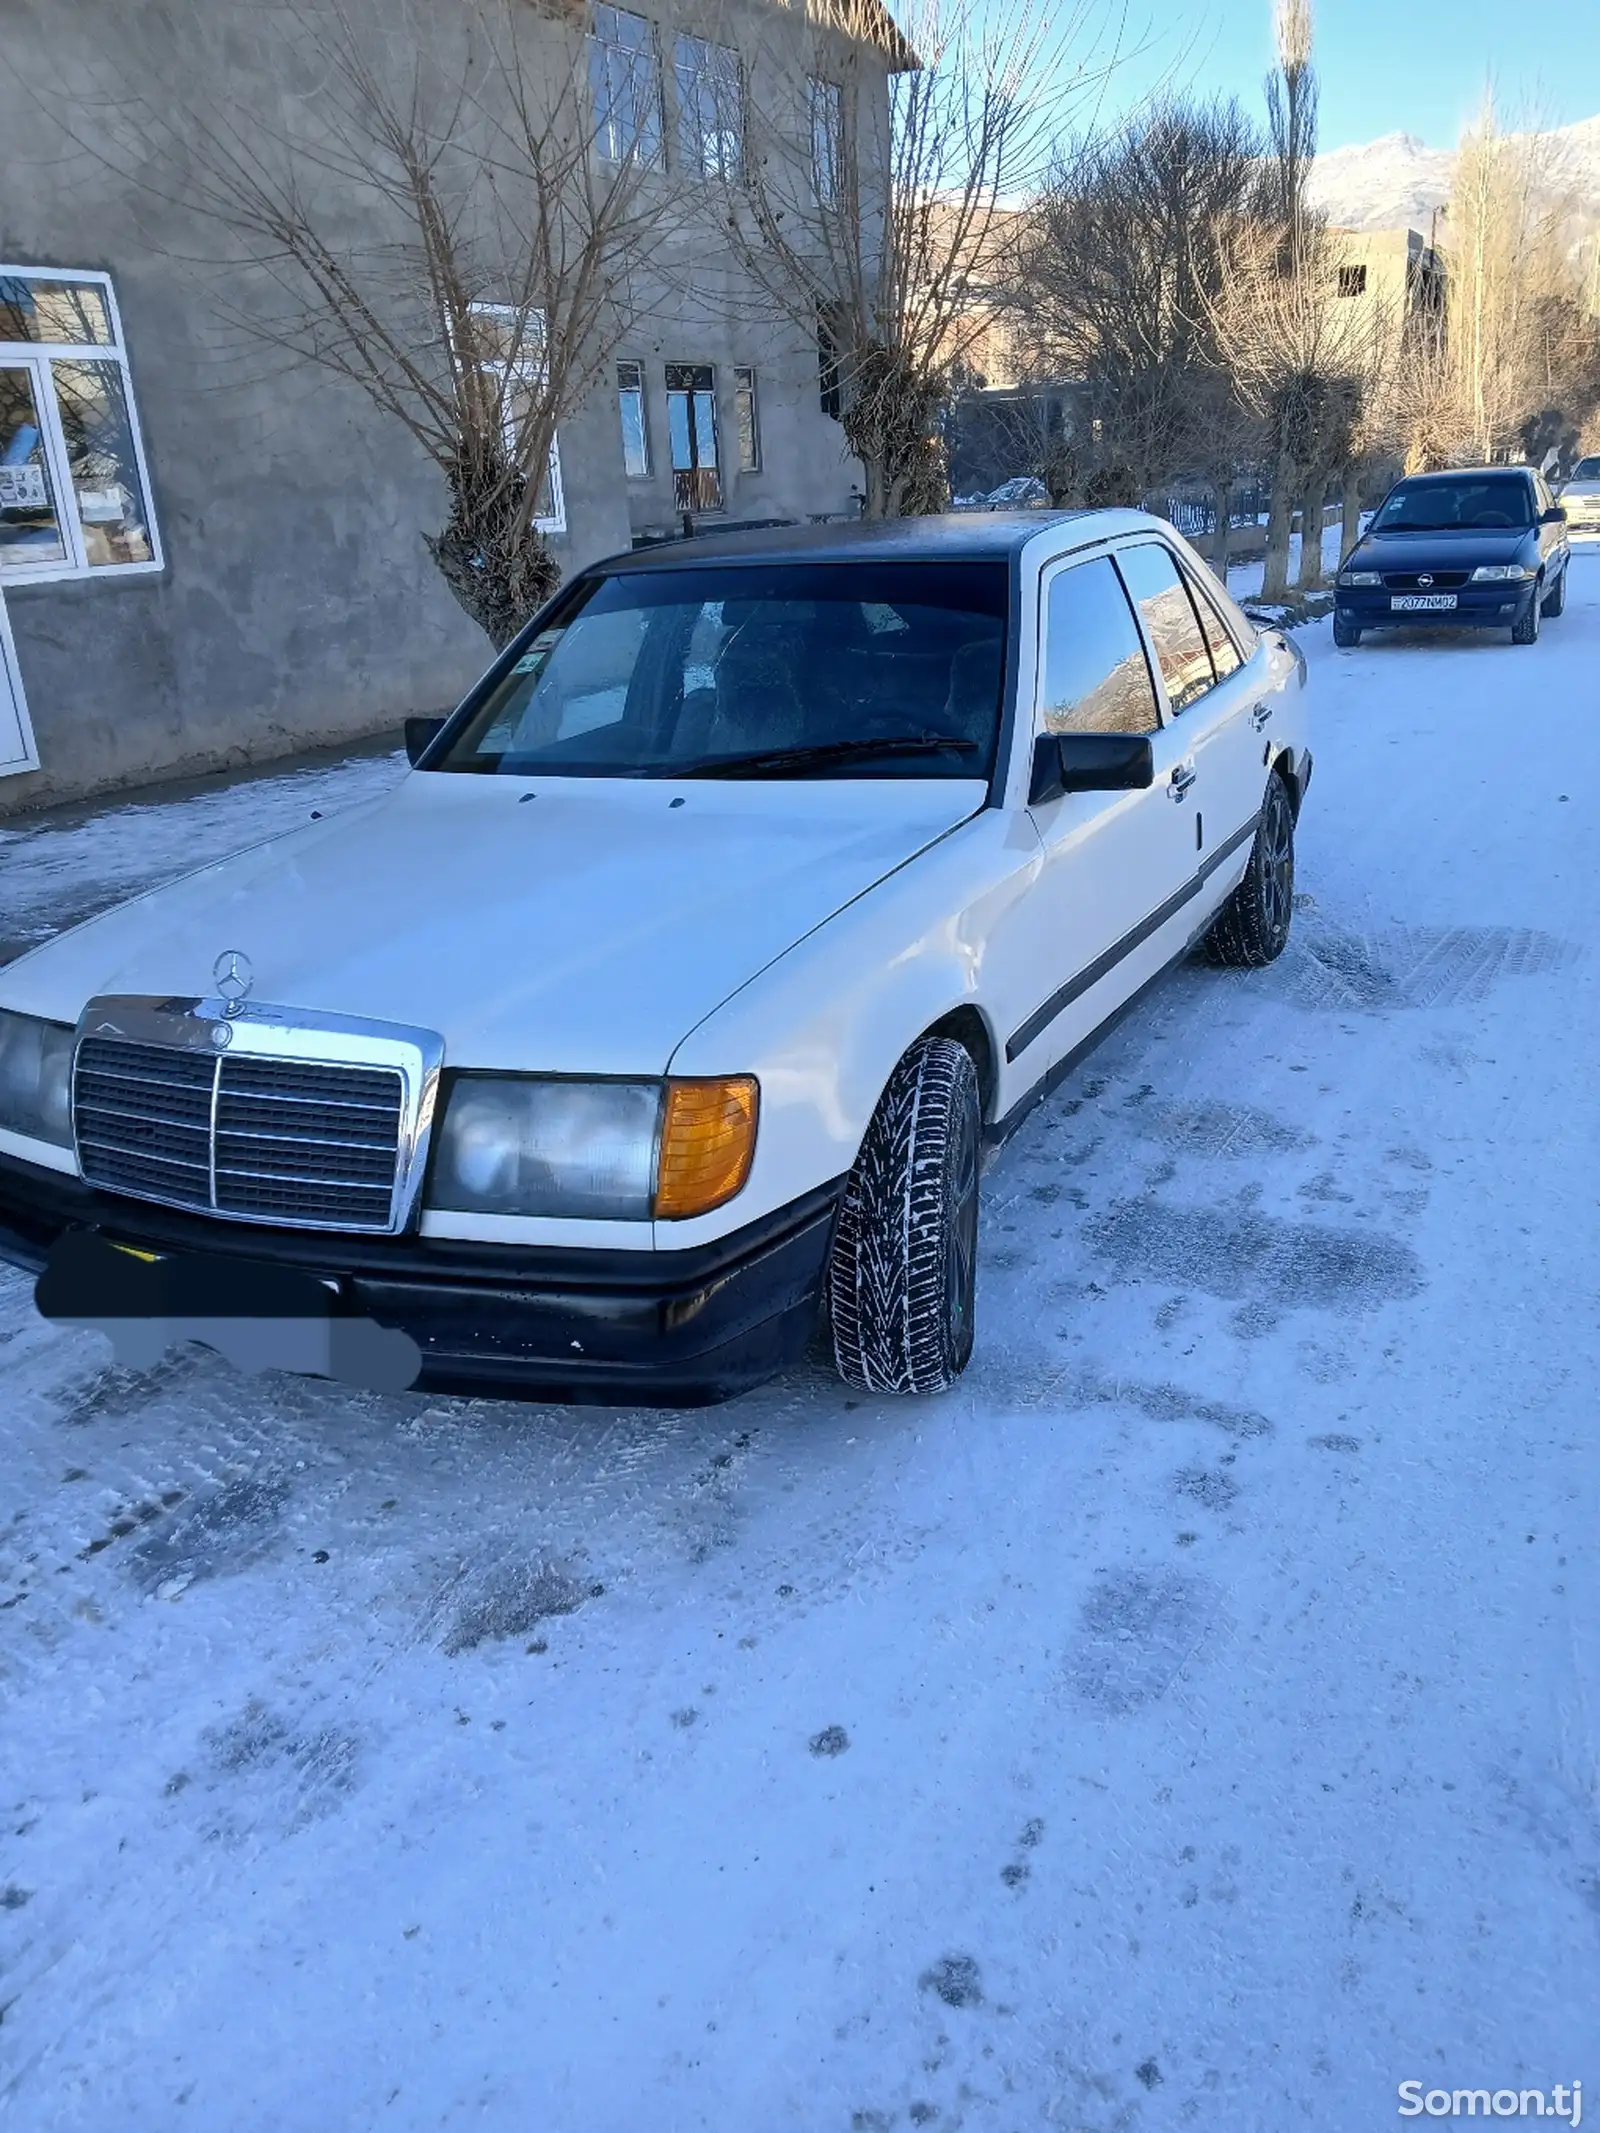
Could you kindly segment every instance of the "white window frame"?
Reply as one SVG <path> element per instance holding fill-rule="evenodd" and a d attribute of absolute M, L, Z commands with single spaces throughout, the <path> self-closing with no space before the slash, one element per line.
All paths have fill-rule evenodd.
<path fill-rule="evenodd" d="M 109 273 L 56 266 L 22 266 L 0 263 L 0 279 L 93 285 L 103 293 L 112 342 L 82 344 L 0 340 L 0 365 L 33 371 L 35 403 L 40 415 L 44 453 L 57 506 L 57 518 L 69 558 L 31 564 L 5 561 L 0 553 L 0 585 L 107 580 L 159 574 L 165 569 L 164 552 L 114 286 Z M 55 361 L 115 362 L 119 371 L 152 552 L 150 561 L 89 565 L 50 364 Z"/>
<path fill-rule="evenodd" d="M 20 755 L 0 755 L 0 777 L 36 770 L 41 766 L 31 725 L 21 673 L 7 610 L 4 589 L 0 586 L 0 715 L 9 709 L 15 716 L 22 751 Z M 0 750 L 9 746 L 4 717 L 0 716 Z"/>
<path fill-rule="evenodd" d="M 832 209 L 838 205 L 842 182 L 843 142 L 843 90 L 840 84 L 823 77 L 809 77 L 807 87 L 811 140 L 812 181 L 819 206 Z"/>
<path fill-rule="evenodd" d="M 627 467 L 627 432 L 623 426 L 623 453 L 625 478 L 632 482 L 641 482 L 653 478 L 654 464 L 651 446 L 651 427 L 648 414 L 648 384 L 646 364 L 642 360 L 620 359 L 616 362 L 619 421 L 623 401 L 629 394 L 636 394 L 639 408 L 639 425 L 642 465 L 635 471 Z M 622 373 L 632 371 L 635 380 L 634 384 L 624 384 Z"/>
<path fill-rule="evenodd" d="M 552 513 L 535 517 L 532 523 L 542 533 L 565 534 L 567 527 L 558 435 L 553 429 L 548 466 Z M 517 358 L 483 363 L 480 367 L 484 373 L 504 376 L 508 381 L 523 378 L 542 380 L 545 368 L 543 358 L 525 353 Z M 476 300 L 468 305 L 469 314 L 515 319 L 523 316 L 515 305 Z M 510 409 L 508 393 L 502 403 L 502 434 L 508 453 L 515 457 L 518 442 L 516 420 Z M 525 339 L 543 333 L 543 313 L 530 310 L 525 316 Z"/>
<path fill-rule="evenodd" d="M 744 160 L 744 73 L 738 48 L 686 33 L 678 34 L 674 48 L 674 82 L 678 107 L 678 146 L 680 167 L 699 177 L 728 181 L 740 175 Z"/>
<path fill-rule="evenodd" d="M 594 103 L 595 145 L 601 159 L 619 166 L 635 156 L 644 167 L 661 169 L 665 162 L 665 115 L 659 38 L 655 22 L 633 10 L 601 0 L 594 8 L 589 34 L 591 95 Z M 626 41 L 614 31 L 622 20 L 646 32 L 642 40 Z"/>

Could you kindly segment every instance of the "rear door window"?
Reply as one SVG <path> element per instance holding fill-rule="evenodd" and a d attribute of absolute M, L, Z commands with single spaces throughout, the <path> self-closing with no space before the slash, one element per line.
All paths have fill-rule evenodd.
<path fill-rule="evenodd" d="M 1044 636 L 1040 673 L 1040 725 L 1046 733 L 1098 732 L 1142 735 L 1158 730 L 1159 714 L 1145 651 L 1124 586 L 1110 558 L 1100 557 L 1063 569 L 1049 581 L 1045 599 Z"/>
<path fill-rule="evenodd" d="M 1243 662 L 1242 656 L 1212 602 L 1204 586 L 1185 572 L 1185 578 L 1196 609 L 1211 657 L 1216 677 L 1219 681 L 1238 669 Z"/>
<path fill-rule="evenodd" d="M 1159 542 L 1147 542 L 1117 551 L 1117 562 L 1154 647 L 1172 712 L 1180 713 L 1213 687 L 1216 677 L 1208 645 L 1188 589 L 1172 552 Z"/>

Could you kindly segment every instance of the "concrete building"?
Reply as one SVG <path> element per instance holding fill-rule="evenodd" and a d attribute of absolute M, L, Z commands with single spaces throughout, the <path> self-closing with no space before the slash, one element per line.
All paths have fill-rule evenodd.
<path fill-rule="evenodd" d="M 448 515 L 446 484 L 422 450 L 356 388 L 253 340 L 245 314 L 257 285 L 191 211 L 204 172 L 153 150 L 142 162 L 101 151 L 93 85 L 133 35 L 144 79 L 172 84 L 174 110 L 205 106 L 204 83 L 229 83 L 231 124 L 253 123 L 291 148 L 306 129 L 308 185 L 334 182 L 315 159 L 317 116 L 276 11 L 220 0 L 125 9 L 115 0 L 0 0 L 0 127 L 7 173 L 0 199 L 0 813 L 167 775 L 223 768 L 396 727 L 407 713 L 448 707 L 488 660 L 488 642 L 454 601 L 423 543 Z M 630 311 L 636 322 L 585 401 L 560 422 L 544 524 L 564 573 L 632 543 L 680 534 L 685 511 L 706 525 L 851 514 L 863 477 L 826 405 L 817 342 L 765 310 L 737 261 L 698 234 L 693 289 L 667 265 Z M 771 0 L 680 20 L 673 0 L 632 0 L 628 10 L 531 0 L 523 11 L 533 66 L 568 66 L 604 102 L 601 33 L 621 42 L 626 93 L 654 114 L 664 171 L 688 153 L 698 114 L 685 46 L 727 68 L 755 109 L 791 10 Z M 392 235 L 370 195 L 352 190 L 333 210 L 376 246 Z M 774 82 L 785 123 L 815 128 L 816 114 Z M 392 36 L 412 35 L 428 13 L 395 0 Z M 888 49 L 868 82 L 886 120 Z"/>
<path fill-rule="evenodd" d="M 1335 229 L 1330 233 L 1337 250 L 1337 293 L 1340 300 L 1382 317 L 1389 330 L 1403 342 L 1442 320 L 1445 298 L 1445 269 L 1436 249 L 1417 231 L 1409 228 L 1369 230 Z"/>

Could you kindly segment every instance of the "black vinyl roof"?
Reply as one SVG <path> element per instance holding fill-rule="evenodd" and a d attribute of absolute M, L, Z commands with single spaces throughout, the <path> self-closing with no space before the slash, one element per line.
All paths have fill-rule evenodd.
<path fill-rule="evenodd" d="M 1054 526 L 1101 515 L 1091 511 L 978 512 L 773 528 L 703 535 L 653 545 L 604 559 L 590 568 L 605 574 L 690 569 L 711 563 L 772 562 L 960 561 L 1011 558 L 1031 539 Z"/>

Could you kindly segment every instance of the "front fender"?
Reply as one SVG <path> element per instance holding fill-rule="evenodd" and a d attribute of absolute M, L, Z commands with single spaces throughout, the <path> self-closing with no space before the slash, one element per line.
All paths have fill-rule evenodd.
<path fill-rule="evenodd" d="M 981 813 L 836 914 L 736 992 L 682 1041 L 669 1063 L 671 1075 L 756 1074 L 761 1093 L 757 1146 L 749 1182 L 733 1202 L 705 1218 L 655 1225 L 658 1248 L 690 1246 L 767 1213 L 849 1172 L 892 1068 L 921 1033 L 960 1009 L 980 1015 L 998 1056 L 1006 1006 L 1003 944 L 1018 932 L 1005 922 L 1026 894 L 1041 862 L 1037 835 L 1026 815 L 993 808 Z"/>

